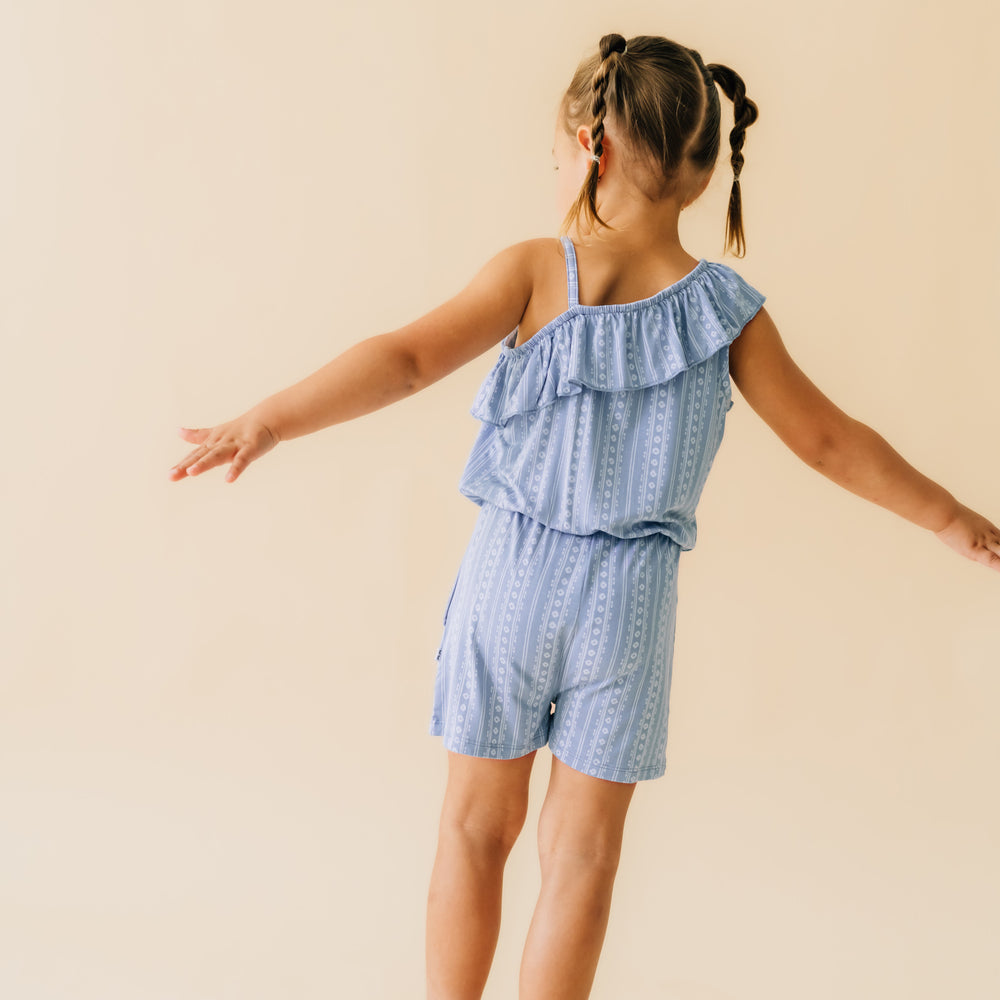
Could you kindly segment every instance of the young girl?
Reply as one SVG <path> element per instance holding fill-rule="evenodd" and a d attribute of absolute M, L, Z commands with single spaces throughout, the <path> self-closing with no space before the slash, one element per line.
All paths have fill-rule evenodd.
<path fill-rule="evenodd" d="M 905 462 L 873 429 L 849 417 L 820 392 L 789 357 L 759 293 L 728 266 L 691 257 L 679 243 L 678 216 L 706 189 L 716 164 L 722 131 L 718 85 L 734 103 L 727 243 L 744 250 L 739 181 L 745 132 L 759 115 L 736 72 L 664 37 L 607 35 L 579 66 L 560 104 L 554 144 L 560 211 L 566 211 L 561 239 L 530 239 L 498 253 L 457 296 L 406 327 L 362 341 L 307 378 L 215 428 L 180 430 L 195 447 L 169 474 L 176 481 L 229 462 L 228 482 L 279 443 L 370 412 L 421 390 L 501 342 L 500 353 L 472 407 L 482 424 L 459 487 L 481 510 L 446 607 L 429 727 L 449 752 L 449 774 L 427 907 L 428 1000 L 468 1000 L 482 996 L 498 938 L 504 864 L 525 820 L 530 771 L 537 748 L 548 743 L 553 766 L 537 832 L 543 884 L 526 943 L 520 974 L 520 1000 L 581 1000 L 589 995 L 606 929 L 627 810 L 637 782 L 664 775 L 678 557 L 696 543 L 695 509 L 732 405 L 730 375 L 751 406 L 797 456 L 841 486 L 927 529 L 963 556 L 1000 570 L 1000 530 Z"/>

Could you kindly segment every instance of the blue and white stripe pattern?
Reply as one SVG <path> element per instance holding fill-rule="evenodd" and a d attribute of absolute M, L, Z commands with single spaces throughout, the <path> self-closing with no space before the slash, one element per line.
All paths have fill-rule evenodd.
<path fill-rule="evenodd" d="M 547 743 L 552 753 L 577 770 L 607 780 L 627 782 L 660 777 L 665 771 L 668 707 L 676 611 L 678 545 L 660 532 L 625 540 L 600 532 L 579 536 L 552 530 L 522 514 L 483 504 L 446 608 L 429 732 L 443 737 L 443 746 L 455 752 L 498 759 L 518 758 Z"/>
<path fill-rule="evenodd" d="M 722 438 L 726 414 L 732 405 L 727 349 L 765 299 L 729 267 L 702 259 L 687 276 L 651 298 L 621 305 L 580 306 L 573 241 L 564 236 L 569 307 L 520 346 L 512 347 L 515 330 L 481 387 L 471 412 L 483 422 L 458 488 L 482 508 L 446 606 L 429 731 L 455 752 L 499 759 L 520 757 L 548 742 L 552 753 L 577 770 L 609 781 L 632 782 L 664 775 L 680 552 L 696 544 L 695 507 Z"/>
<path fill-rule="evenodd" d="M 481 386 L 471 412 L 483 422 L 459 484 L 459 491 L 474 501 L 519 511 L 550 527 L 578 535 L 600 530 L 624 539 L 659 531 L 670 536 L 687 551 L 696 541 L 695 508 L 724 433 L 725 416 L 732 404 L 727 348 L 766 299 L 728 266 L 702 259 L 688 275 L 651 298 L 625 304 L 586 306 L 578 304 L 576 258 L 572 240 L 563 236 L 567 267 L 568 308 L 521 345 L 512 348 L 517 330 L 501 346 L 501 354 Z"/>

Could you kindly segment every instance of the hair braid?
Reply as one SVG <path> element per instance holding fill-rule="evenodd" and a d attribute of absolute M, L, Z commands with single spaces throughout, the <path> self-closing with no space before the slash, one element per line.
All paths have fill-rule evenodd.
<path fill-rule="evenodd" d="M 734 104 L 734 128 L 730 131 L 731 159 L 734 175 L 726 221 L 726 246 L 735 241 L 737 257 L 745 254 L 745 239 L 743 229 L 741 192 L 739 180 L 744 163 L 742 151 L 747 127 L 758 119 L 758 106 L 747 97 L 745 83 L 735 71 L 723 65 L 713 63 L 706 67 L 712 77 Z"/>
<path fill-rule="evenodd" d="M 640 35 L 627 39 L 615 33 L 601 38 L 599 47 L 580 61 L 560 102 L 558 122 L 579 152 L 578 134 L 590 130 L 592 158 L 582 173 L 581 185 L 560 229 L 563 234 L 576 225 L 588 231 L 612 227 L 599 218 L 596 203 L 600 158 L 603 153 L 606 123 L 614 139 L 615 159 L 622 177 L 648 202 L 655 205 L 667 197 L 684 198 L 717 166 L 722 138 L 721 89 L 734 103 L 734 126 L 729 135 L 734 176 L 727 217 L 725 253 L 734 245 L 739 256 L 745 253 L 740 183 L 746 130 L 758 117 L 757 105 L 747 98 L 744 82 L 731 68 L 716 63 L 707 67 L 698 52 L 665 37 Z"/>
<path fill-rule="evenodd" d="M 592 80 L 593 92 L 591 106 L 592 122 L 590 128 L 592 140 L 592 155 L 598 157 L 603 154 L 604 121 L 607 111 L 606 94 L 627 45 L 626 40 L 622 35 L 613 33 L 602 37 L 600 44 L 600 61 Z M 591 159 L 586 177 L 579 194 L 566 219 L 574 217 L 581 211 L 591 224 L 597 223 L 608 228 L 614 228 L 600 218 L 596 206 L 596 196 L 600 165 L 598 160 Z"/>

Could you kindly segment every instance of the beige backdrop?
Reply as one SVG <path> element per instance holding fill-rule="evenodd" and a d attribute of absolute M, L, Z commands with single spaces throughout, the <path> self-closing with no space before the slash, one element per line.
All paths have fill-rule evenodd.
<path fill-rule="evenodd" d="M 456 488 L 478 425 L 467 411 L 496 351 L 395 407 L 281 446 L 228 485 L 218 469 L 193 482 L 169 483 L 168 468 L 189 450 L 174 428 L 217 424 L 307 374 L 359 339 L 403 325 L 457 292 L 492 254 L 516 240 L 556 233 L 550 151 L 554 107 L 578 60 L 606 32 L 666 34 L 741 72 L 761 113 L 745 145 L 746 259 L 722 255 L 729 161 L 681 223 L 689 252 L 733 265 L 761 290 L 793 356 L 825 392 L 970 506 L 1000 519 L 997 451 L 998 140 L 997 6 L 984 0 L 708 3 L 430 0 L 424 3 L 7 0 L 0 8 L 0 320 L 3 337 L 3 646 L 0 673 L 0 995 L 11 1000 L 422 999 L 425 901 L 447 764 L 440 740 L 427 734 L 443 608 L 477 510 Z M 1000 810 L 997 803 L 1000 576 L 956 556 L 928 533 L 833 486 L 790 454 L 739 397 L 700 509 L 698 547 L 683 558 L 666 777 L 636 790 L 594 1000 L 994 999 L 1000 992 Z M 510 1000 L 539 879 L 533 835 L 552 755 L 537 755 L 527 824 L 507 867 L 504 922 L 487 1000 Z"/>

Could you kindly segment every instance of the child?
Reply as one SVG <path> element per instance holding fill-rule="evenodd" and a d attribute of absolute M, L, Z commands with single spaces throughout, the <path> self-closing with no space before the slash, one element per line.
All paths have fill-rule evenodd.
<path fill-rule="evenodd" d="M 696 543 L 695 507 L 722 437 L 733 377 L 744 398 L 797 456 L 841 486 L 926 528 L 958 553 L 1000 570 L 1000 530 L 906 463 L 874 430 L 842 413 L 790 359 L 757 291 L 726 265 L 690 257 L 678 240 L 678 215 L 706 189 L 719 153 L 721 124 L 717 83 L 734 104 L 727 244 L 744 250 L 739 181 L 745 132 L 759 114 L 737 73 L 665 38 L 609 34 L 578 68 L 560 104 L 554 143 L 560 209 L 566 212 L 561 239 L 528 239 L 495 255 L 460 294 L 404 328 L 362 341 L 307 378 L 216 428 L 180 431 L 196 447 L 170 473 L 175 481 L 229 462 L 228 482 L 280 442 L 365 414 L 413 394 L 503 341 L 472 408 L 482 424 L 459 487 L 481 510 L 446 606 L 430 726 L 449 752 L 449 774 L 427 907 L 427 979 L 429 1000 L 480 998 L 497 945 L 503 866 L 525 820 L 530 769 L 538 747 L 549 744 L 553 766 L 537 832 L 543 884 L 521 963 L 520 1000 L 567 1000 L 588 997 L 605 934 L 627 810 L 637 782 L 664 774 L 678 556 Z"/>

